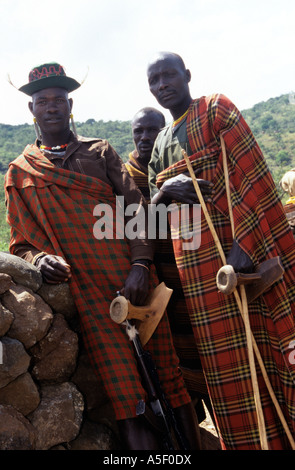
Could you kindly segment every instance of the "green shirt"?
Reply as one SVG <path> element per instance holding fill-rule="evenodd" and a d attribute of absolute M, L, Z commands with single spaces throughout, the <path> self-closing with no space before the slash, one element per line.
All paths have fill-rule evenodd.
<path fill-rule="evenodd" d="M 151 198 L 159 191 L 156 185 L 156 178 L 159 173 L 170 166 L 183 159 L 181 151 L 184 149 L 188 155 L 192 155 L 192 151 L 188 139 L 186 127 L 186 119 L 184 119 L 174 130 L 171 124 L 166 127 L 159 133 L 155 143 L 148 169 L 149 179 L 150 196 Z"/>

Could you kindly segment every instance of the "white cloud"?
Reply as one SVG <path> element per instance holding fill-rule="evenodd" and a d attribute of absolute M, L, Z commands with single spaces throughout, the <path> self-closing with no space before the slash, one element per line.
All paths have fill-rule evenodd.
<path fill-rule="evenodd" d="M 75 118 L 81 122 L 89 118 L 108 120 L 129 120 L 139 108 L 147 105 L 158 106 L 147 87 L 146 66 L 151 55 L 159 50 L 171 50 L 181 54 L 192 73 L 191 91 L 194 97 L 215 92 L 222 92 L 229 96 L 241 110 L 258 102 L 290 91 L 295 88 L 295 64 L 292 56 L 295 34 L 293 23 L 295 8 L 294 0 L 254 0 L 244 2 L 237 0 L 150 0 L 144 3 L 133 0 L 62 0 L 43 0 L 37 3 L 32 0 L 0 0 L 0 24 L 1 52 L 0 97 L 1 101 L 0 122 L 14 124 L 32 121 L 27 107 L 28 97 L 18 92 L 7 83 L 6 74 L 9 73 L 17 88 L 26 82 L 30 68 L 40 63 L 55 60 L 63 63 L 68 74 L 79 80 L 83 79 L 89 66 L 89 73 L 85 84 L 73 94 Z"/>

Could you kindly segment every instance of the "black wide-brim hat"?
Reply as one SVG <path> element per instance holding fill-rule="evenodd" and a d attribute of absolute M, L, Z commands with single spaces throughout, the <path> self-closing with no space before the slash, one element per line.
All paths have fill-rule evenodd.
<path fill-rule="evenodd" d="M 64 67 L 59 64 L 55 62 L 50 63 L 46 63 L 35 67 L 30 71 L 29 77 L 29 81 L 30 82 L 19 88 L 19 91 L 23 92 L 28 95 L 31 96 L 38 91 L 47 88 L 57 87 L 66 89 L 68 92 L 72 92 L 82 85 L 72 78 L 67 76 L 65 72 Z"/>

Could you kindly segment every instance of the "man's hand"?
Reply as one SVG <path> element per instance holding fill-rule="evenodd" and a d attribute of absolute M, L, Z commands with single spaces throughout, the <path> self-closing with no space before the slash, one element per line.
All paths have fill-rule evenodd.
<path fill-rule="evenodd" d="M 68 281 L 71 276 L 71 270 L 69 265 L 65 261 L 62 257 L 53 255 L 46 255 L 38 260 L 37 267 L 40 268 L 44 281 L 51 284 L 56 284 Z"/>
<path fill-rule="evenodd" d="M 125 296 L 126 299 L 130 301 L 132 305 L 144 305 L 148 296 L 149 288 L 149 270 L 144 267 L 134 264 L 136 265 L 132 265 L 131 270 L 125 282 L 124 288 L 122 289 L 120 293 Z"/>
<path fill-rule="evenodd" d="M 248 255 L 243 250 L 238 244 L 235 239 L 233 242 L 231 249 L 226 258 L 226 262 L 234 268 L 235 272 L 246 273 L 252 273 L 254 267 L 252 261 Z"/>
<path fill-rule="evenodd" d="M 200 203 L 195 190 L 192 178 L 183 173 L 169 179 L 165 181 L 161 187 L 160 191 L 154 196 L 151 202 L 154 204 L 164 203 L 165 205 L 169 205 L 172 200 L 182 203 L 191 205 Z M 212 188 L 213 184 L 211 182 L 201 179 L 197 179 L 201 192 L 204 197 L 205 201 L 211 198 L 212 192 Z"/>

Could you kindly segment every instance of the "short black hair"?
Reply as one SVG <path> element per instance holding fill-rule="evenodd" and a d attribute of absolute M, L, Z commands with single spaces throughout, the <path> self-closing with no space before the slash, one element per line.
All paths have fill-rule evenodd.
<path fill-rule="evenodd" d="M 165 117 L 163 113 L 157 109 L 152 107 L 143 107 L 145 108 L 141 108 L 134 116 L 132 120 L 132 126 L 138 115 L 142 114 L 145 115 L 151 114 L 155 114 L 158 116 L 161 123 L 161 127 L 164 127 L 166 122 Z"/>
<path fill-rule="evenodd" d="M 163 59 L 162 60 L 169 58 L 173 58 L 178 62 L 180 66 L 185 72 L 186 68 L 184 61 L 180 55 L 176 53 L 167 51 L 161 51 L 157 53 L 155 57 L 154 56 L 150 62 L 149 61 L 148 67 L 156 61 Z"/>

